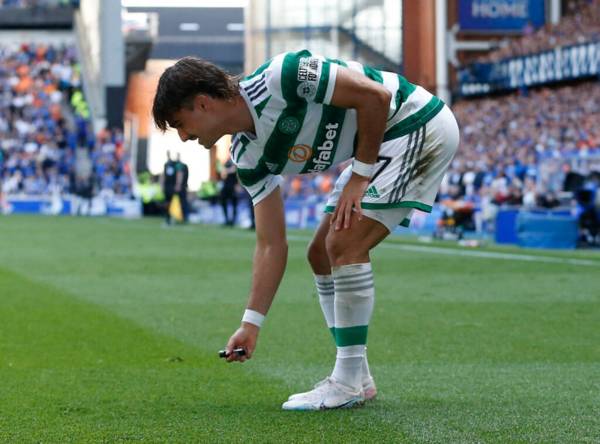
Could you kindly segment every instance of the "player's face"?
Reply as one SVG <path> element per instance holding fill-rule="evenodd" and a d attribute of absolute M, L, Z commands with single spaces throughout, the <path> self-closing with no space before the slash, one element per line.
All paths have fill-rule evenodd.
<path fill-rule="evenodd" d="M 222 126 L 223 123 L 219 117 L 219 113 L 215 112 L 214 99 L 206 96 L 197 96 L 192 103 L 192 107 L 183 107 L 174 114 L 170 126 L 176 129 L 181 140 L 185 142 L 189 140 L 196 141 L 209 150 L 223 135 Z"/>

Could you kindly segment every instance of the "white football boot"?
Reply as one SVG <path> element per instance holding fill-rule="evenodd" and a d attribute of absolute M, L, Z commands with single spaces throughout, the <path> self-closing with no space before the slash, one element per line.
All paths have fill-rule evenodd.
<path fill-rule="evenodd" d="M 369 401 L 375 398 L 377 394 L 377 389 L 373 378 L 369 377 L 368 381 L 363 381 L 362 387 L 364 399 L 365 401 Z M 305 392 L 303 393 L 299 393 L 290 395 L 288 399 L 289 401 L 295 399 L 296 397 L 303 396 L 311 392 Z M 315 389 L 328 382 L 329 377 L 318 382 L 314 385 L 314 389 Z"/>
<path fill-rule="evenodd" d="M 308 392 L 296 394 L 290 397 L 291 398 L 282 405 L 283 410 L 319 410 L 341 408 L 349 408 L 363 403 L 365 399 L 362 390 L 358 391 L 354 391 L 350 388 L 337 382 L 330 377 L 317 384 L 314 389 Z"/>

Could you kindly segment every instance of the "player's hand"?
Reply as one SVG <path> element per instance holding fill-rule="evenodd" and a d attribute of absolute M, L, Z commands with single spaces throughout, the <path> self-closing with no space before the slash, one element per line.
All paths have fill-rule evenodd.
<path fill-rule="evenodd" d="M 370 178 L 353 173 L 349 180 L 342 191 L 330 223 L 335 225 L 335 230 L 346 229 L 350 228 L 351 220 L 351 216 L 353 209 L 358 212 L 358 219 L 362 220 L 362 214 L 361 201 L 365 193 L 369 183 L 369 179 Z"/>
<path fill-rule="evenodd" d="M 226 360 L 229 362 L 238 361 L 243 362 L 247 359 L 251 358 L 256 346 L 259 329 L 256 325 L 245 322 L 242 322 L 241 327 L 232 335 L 227 344 L 226 348 L 227 356 Z M 242 357 L 233 352 L 234 349 L 239 347 L 244 348 L 246 352 Z"/>

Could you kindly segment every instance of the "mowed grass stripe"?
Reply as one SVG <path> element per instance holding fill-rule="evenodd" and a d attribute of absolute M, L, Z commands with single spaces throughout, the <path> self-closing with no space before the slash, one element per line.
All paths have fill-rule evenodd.
<path fill-rule="evenodd" d="M 15 273 L 0 269 L 0 381 L 0 442 L 114 442 L 118 441 L 151 442 L 289 442 L 290 427 L 307 427 L 293 442 L 316 442 L 322 439 L 333 442 L 345 434 L 342 424 L 350 420 L 361 428 L 348 434 L 349 442 L 369 440 L 374 430 L 403 442 L 404 434 L 398 424 L 371 424 L 368 413 L 330 412 L 326 417 L 310 415 L 294 419 L 281 416 L 282 388 L 276 379 L 260 376 L 239 365 L 229 365 L 199 350 L 149 331 L 102 308 L 79 300 L 49 286 L 41 285 Z"/>
<path fill-rule="evenodd" d="M 193 357 L 191 348 L 172 340 L 167 340 L 115 315 L 104 308 L 87 303 L 51 286 L 39 284 L 15 273 L 0 268 L 0 315 L 2 319 L 0 330 L 3 340 L 0 344 L 0 362 L 2 366 L 16 369 L 35 368 L 74 368 L 139 365 L 145 362 L 152 366 L 158 364 L 166 366 L 168 358 L 185 354 Z"/>

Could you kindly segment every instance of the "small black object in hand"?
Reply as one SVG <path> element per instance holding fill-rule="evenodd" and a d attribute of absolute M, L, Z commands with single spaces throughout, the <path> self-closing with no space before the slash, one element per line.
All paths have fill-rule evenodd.
<path fill-rule="evenodd" d="M 237 356 L 242 356 L 246 355 L 246 352 L 244 348 L 237 348 L 233 350 L 233 353 L 239 355 Z M 229 356 L 226 351 L 227 350 L 220 350 L 219 353 L 219 357 L 222 358 L 226 358 Z"/>

